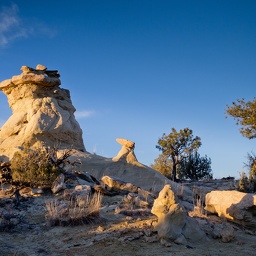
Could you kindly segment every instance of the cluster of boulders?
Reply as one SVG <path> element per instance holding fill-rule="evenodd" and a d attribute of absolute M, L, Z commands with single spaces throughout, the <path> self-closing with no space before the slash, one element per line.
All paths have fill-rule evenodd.
<path fill-rule="evenodd" d="M 158 236 L 162 239 L 172 241 L 178 244 L 184 244 L 190 246 L 198 242 L 202 243 L 206 242 L 209 238 L 220 238 L 224 242 L 231 242 L 234 238 L 234 230 L 232 226 L 225 222 L 223 223 L 215 223 L 211 225 L 206 221 L 202 221 L 201 219 L 190 217 L 195 216 L 193 212 L 188 211 L 184 206 L 184 202 L 177 198 L 175 194 L 170 185 L 166 185 L 160 192 L 157 199 L 154 202 L 152 209 L 152 213 L 158 217 L 158 221 L 154 229 L 158 232 Z M 200 217 L 202 218 L 202 214 Z"/>
<path fill-rule="evenodd" d="M 77 199 L 91 195 L 93 193 L 99 193 L 103 195 L 112 197 L 115 196 L 121 196 L 122 200 L 110 211 L 112 211 L 118 214 L 131 215 L 148 215 L 155 199 L 155 195 L 136 186 L 128 182 L 126 182 L 117 177 L 103 176 L 101 180 L 98 180 L 94 177 L 87 173 L 82 173 L 74 173 L 66 177 L 62 174 L 58 176 L 53 185 L 51 189 L 54 194 L 62 193 L 64 198 L 70 200 L 71 197 Z M 107 212 L 110 209 L 106 209 Z"/>

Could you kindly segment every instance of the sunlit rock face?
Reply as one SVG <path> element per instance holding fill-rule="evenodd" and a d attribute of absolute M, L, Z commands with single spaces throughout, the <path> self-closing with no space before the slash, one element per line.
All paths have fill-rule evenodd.
<path fill-rule="evenodd" d="M 54 146 L 58 145 L 59 148 L 73 148 L 81 151 L 85 151 L 82 135 L 82 131 L 78 123 L 75 118 L 74 113 L 76 110 L 72 104 L 69 91 L 58 86 L 61 84 L 58 71 L 47 70 L 45 66 L 41 65 L 37 65 L 36 69 L 25 66 L 21 67 L 22 73 L 0 83 L 0 90 L 7 96 L 9 105 L 12 110 L 12 115 L 0 129 L 0 156 L 10 158 L 12 157 L 15 151 L 27 144 L 33 147 L 43 145 L 50 146 Z"/>
<path fill-rule="evenodd" d="M 114 162 L 121 161 L 131 164 L 139 166 L 144 166 L 140 163 L 139 163 L 136 157 L 134 152 L 135 144 L 135 143 L 129 140 L 121 138 L 117 138 L 116 140 L 120 145 L 121 143 L 122 147 L 117 156 L 113 157 L 112 159 Z"/>
<path fill-rule="evenodd" d="M 170 184 L 166 184 L 162 190 L 160 191 L 157 199 L 155 199 L 151 212 L 158 217 L 158 222 L 155 226 L 155 229 L 158 233 L 158 237 L 173 241 L 178 244 L 192 245 L 197 242 L 202 242 L 202 243 L 206 241 L 206 237 L 205 233 L 201 230 L 197 221 L 189 216 L 184 207 L 180 203 L 177 198 Z"/>

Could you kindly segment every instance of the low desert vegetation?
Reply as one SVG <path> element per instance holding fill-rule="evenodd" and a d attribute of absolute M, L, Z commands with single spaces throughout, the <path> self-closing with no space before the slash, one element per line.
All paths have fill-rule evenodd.
<path fill-rule="evenodd" d="M 60 200 L 50 200 L 46 202 L 46 208 L 47 210 L 46 219 L 50 226 L 69 226 L 67 225 L 73 226 L 85 224 L 92 223 L 99 219 L 99 210 L 101 205 L 102 199 L 102 195 L 99 193 L 95 193 L 92 195 L 82 196 L 78 196 L 68 201 Z"/>
<path fill-rule="evenodd" d="M 194 186 L 192 189 L 192 195 L 194 208 L 193 211 L 190 212 L 190 216 L 193 217 L 200 217 L 206 214 L 206 211 L 204 209 L 205 205 L 205 201 L 206 191 L 204 191 L 204 188 L 196 187 Z"/>
<path fill-rule="evenodd" d="M 254 192 L 256 192 L 256 155 L 254 153 L 250 154 L 248 153 L 247 157 L 248 161 L 246 165 L 249 170 L 249 180 L 251 184 L 252 190 Z"/>
<path fill-rule="evenodd" d="M 247 193 L 251 191 L 250 181 L 249 181 L 248 177 L 245 172 L 241 172 L 240 175 L 240 177 L 238 185 L 238 191 Z"/>
<path fill-rule="evenodd" d="M 1 186 L 7 184 L 11 186 L 11 193 L 10 197 L 15 196 L 16 203 L 19 204 L 20 202 L 20 190 L 27 187 L 34 188 L 40 187 L 47 190 L 51 188 L 53 183 L 58 176 L 58 175 L 62 173 L 66 175 L 65 167 L 69 165 L 73 166 L 79 164 L 78 158 L 71 162 L 69 158 L 70 157 L 73 149 L 68 149 L 59 151 L 57 147 L 49 147 L 43 146 L 35 148 L 32 148 L 26 145 L 20 151 L 16 152 L 10 162 L 2 162 L 0 166 L 0 174 Z"/>
<path fill-rule="evenodd" d="M 24 183 L 28 183 L 32 186 L 51 186 L 53 182 L 60 173 L 64 173 L 64 167 L 70 163 L 68 159 L 72 150 L 65 150 L 62 155 L 58 156 L 57 151 L 59 150 L 55 147 L 40 147 L 33 149 L 28 146 L 25 146 L 22 151 L 16 152 L 11 162 L 11 173 L 13 181 Z"/>
<path fill-rule="evenodd" d="M 52 183 L 61 172 L 61 169 L 56 166 L 52 159 L 53 157 L 50 152 L 46 149 L 39 148 L 35 149 L 30 149 L 29 147 L 25 147 L 21 152 L 16 152 L 11 162 L 11 168 L 12 176 L 13 180 L 22 183 L 29 183 L 35 186 L 50 186 Z"/>
<path fill-rule="evenodd" d="M 245 163 L 245 168 L 246 166 L 248 170 L 248 174 L 247 174 L 243 171 L 240 175 L 239 183 L 238 186 L 238 190 L 242 192 L 248 193 L 252 193 L 256 192 L 256 156 L 254 153 L 250 154 L 248 152 L 247 159 L 248 160 L 246 164 Z"/>

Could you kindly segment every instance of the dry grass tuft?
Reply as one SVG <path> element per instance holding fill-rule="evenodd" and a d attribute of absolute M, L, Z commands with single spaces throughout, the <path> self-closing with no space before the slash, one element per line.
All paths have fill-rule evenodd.
<path fill-rule="evenodd" d="M 99 217 L 99 210 L 101 205 L 102 197 L 101 193 L 95 193 L 91 196 L 77 196 L 76 198 L 69 201 L 63 201 L 51 200 L 46 203 L 47 214 L 46 215 L 46 219 L 51 226 L 66 226 L 70 225 L 73 226 L 91 223 L 95 222 Z"/>
<path fill-rule="evenodd" d="M 189 216 L 192 217 L 205 217 L 206 215 L 206 211 L 204 210 L 205 202 L 205 195 L 206 193 L 203 188 L 197 187 L 193 187 L 192 191 L 193 195 L 193 200 L 194 210 L 190 212 L 189 211 Z"/>

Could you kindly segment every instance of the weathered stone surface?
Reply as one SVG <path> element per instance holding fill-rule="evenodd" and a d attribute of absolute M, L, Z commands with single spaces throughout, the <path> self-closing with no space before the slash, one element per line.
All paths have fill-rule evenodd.
<path fill-rule="evenodd" d="M 54 194 L 55 194 L 66 188 L 66 184 L 64 182 L 65 178 L 64 174 L 60 174 L 56 179 L 52 185 L 52 188 L 51 189 Z"/>
<path fill-rule="evenodd" d="M 176 197 L 169 184 L 168 184 L 161 190 L 158 197 L 154 202 L 151 212 L 158 217 L 158 222 L 154 229 L 158 232 L 158 236 L 161 238 L 173 241 L 179 244 L 188 244 L 194 241 L 203 241 L 207 238 L 205 234 L 199 227 L 197 221 L 189 217 L 187 213 L 180 203 L 178 202 Z"/>
<path fill-rule="evenodd" d="M 103 176 L 101 180 L 102 180 L 104 184 L 108 186 L 111 190 L 120 191 L 122 191 L 126 193 L 130 192 L 137 193 L 138 191 L 138 187 L 137 187 L 132 184 L 128 182 L 126 182 L 120 179 L 121 178 L 107 176 Z"/>
<path fill-rule="evenodd" d="M 136 157 L 134 152 L 135 144 L 134 142 L 125 139 L 119 138 L 116 139 L 116 140 L 120 145 L 121 143 L 122 147 L 117 156 L 116 156 L 111 159 L 115 162 L 120 161 L 128 162 L 127 163 L 139 166 L 142 166 L 142 164 L 138 162 L 137 158 Z"/>
<path fill-rule="evenodd" d="M 70 158 L 71 162 L 79 158 L 81 165 L 75 167 L 76 171 L 83 173 L 87 172 L 94 177 L 99 180 L 104 176 L 116 177 L 128 183 L 130 183 L 137 187 L 139 187 L 144 190 L 150 191 L 154 193 L 158 192 L 162 189 L 165 184 L 172 184 L 172 186 L 176 191 L 180 190 L 184 190 L 184 194 L 187 198 L 191 198 L 192 203 L 191 190 L 190 191 L 190 196 L 186 196 L 186 189 L 182 188 L 181 184 L 175 183 L 168 179 L 160 173 L 145 165 L 140 166 L 131 164 L 121 161 L 113 162 L 111 158 L 107 158 L 97 155 L 92 154 L 88 152 L 83 152 L 75 150 L 72 150 L 72 155 Z M 75 169 L 71 166 L 67 166 L 66 171 L 71 172 Z"/>
<path fill-rule="evenodd" d="M 87 185 L 79 185 L 77 186 L 76 186 L 72 194 L 75 198 L 79 207 L 86 207 L 84 206 L 88 205 L 88 196 L 90 195 L 91 191 L 91 186 Z"/>
<path fill-rule="evenodd" d="M 92 187 L 95 184 L 99 185 L 101 183 L 98 180 L 87 172 L 81 173 L 83 172 L 73 171 L 72 174 L 74 174 L 78 179 L 83 180 L 90 184 Z M 83 185 L 85 184 L 80 184 Z"/>
<path fill-rule="evenodd" d="M 45 71 L 47 69 L 46 66 L 44 66 L 40 64 L 39 63 L 36 67 L 36 70 L 40 70 Z"/>
<path fill-rule="evenodd" d="M 40 195 L 44 194 L 44 192 L 43 188 L 34 188 L 33 190 L 32 188 L 31 195 Z"/>
<path fill-rule="evenodd" d="M 148 207 L 149 203 L 147 202 L 145 198 L 144 199 L 141 195 L 134 193 L 129 193 L 128 195 L 124 196 L 123 201 L 125 203 L 138 207 L 143 208 Z"/>
<path fill-rule="evenodd" d="M 219 217 L 224 217 L 235 222 L 251 227 L 256 227 L 256 195 L 252 194 L 244 193 L 237 191 L 212 191 L 206 195 L 206 199 L 205 204 L 206 202 L 205 210 L 212 213 L 217 213 Z"/>
<path fill-rule="evenodd" d="M 220 223 L 216 223 L 213 228 L 212 235 L 213 238 L 217 239 L 221 239 L 222 242 L 226 243 L 231 241 L 235 238 L 235 234 L 234 229 L 232 226 L 227 223 L 222 224 Z"/>
<path fill-rule="evenodd" d="M 121 138 L 117 138 L 116 141 L 123 146 L 124 146 L 128 148 L 133 149 L 135 147 L 135 143 L 129 140 Z"/>
<path fill-rule="evenodd" d="M 91 186 L 87 185 L 77 185 L 74 190 L 78 192 L 80 193 L 78 194 L 85 195 L 89 195 L 89 194 L 91 191 Z"/>
<path fill-rule="evenodd" d="M 31 147 L 44 145 L 49 146 L 53 146 L 57 144 L 62 148 L 68 148 L 72 147 L 85 152 L 82 136 L 82 131 L 74 115 L 75 110 L 71 100 L 69 91 L 59 87 L 60 83 L 59 75 L 57 71 L 48 71 L 45 66 L 39 64 L 36 69 L 25 66 L 21 68 L 24 73 L 13 77 L 0 83 L 0 90 L 7 96 L 9 105 L 12 110 L 12 115 L 0 129 L 0 155 L 2 159 L 11 158 L 16 150 L 25 144 L 29 144 Z"/>

